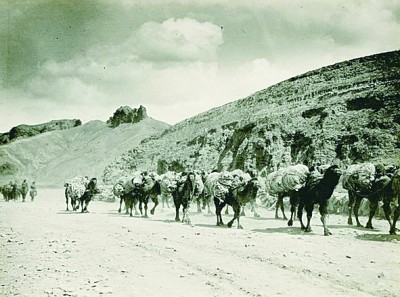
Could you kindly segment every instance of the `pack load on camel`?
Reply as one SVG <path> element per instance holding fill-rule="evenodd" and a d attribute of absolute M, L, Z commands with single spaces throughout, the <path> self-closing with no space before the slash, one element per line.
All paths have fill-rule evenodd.
<path fill-rule="evenodd" d="M 319 205 L 319 210 L 321 217 L 321 222 L 323 223 L 324 235 L 331 235 L 331 233 L 327 226 L 328 202 L 333 193 L 334 190 L 338 183 L 341 176 L 341 169 L 336 165 L 331 165 L 326 167 L 326 169 L 321 171 L 315 168 L 313 170 L 311 174 L 309 174 L 305 186 L 298 191 L 298 217 L 301 225 L 301 229 L 306 232 L 310 232 L 311 228 L 310 224 L 314 207 L 315 204 Z M 304 208 L 307 214 L 307 223 L 305 226 L 302 219 L 303 209 Z"/>
<path fill-rule="evenodd" d="M 304 187 L 309 173 L 309 170 L 307 166 L 302 164 L 298 164 L 282 168 L 267 175 L 266 180 L 266 189 L 269 194 L 277 197 L 276 207 L 275 214 L 275 218 L 278 219 L 278 211 L 280 208 L 284 219 L 287 220 L 284 210 L 283 198 L 289 196 L 295 196 L 297 191 L 301 188 Z M 292 200 L 295 198 L 291 198 Z"/>
<path fill-rule="evenodd" d="M 343 187 L 348 190 L 349 201 L 348 204 L 349 211 L 348 224 L 353 225 L 352 216 L 353 203 L 354 205 L 354 214 L 358 228 L 362 226 L 360 222 L 358 213 L 362 199 L 366 198 L 369 202 L 369 218 L 365 227 L 369 229 L 373 229 L 372 220 L 378 208 L 379 203 L 381 203 L 384 211 L 385 217 L 390 225 L 389 234 L 396 234 L 396 224 L 400 214 L 399 191 L 398 186 L 400 178 L 400 172 L 395 165 L 387 168 L 381 164 L 362 163 L 349 166 L 342 181 Z M 392 219 L 392 203 L 398 204 L 394 211 L 393 222 Z"/>
<path fill-rule="evenodd" d="M 136 171 L 130 176 L 121 178 L 119 182 L 114 185 L 115 190 L 114 195 L 119 193 L 120 200 L 120 204 L 118 212 L 122 212 L 121 211 L 122 202 L 125 202 L 126 213 L 133 217 L 132 211 L 134 207 L 135 213 L 136 216 L 140 213 L 137 210 L 136 206 L 139 200 L 139 196 L 141 187 L 143 186 L 144 180 L 143 176 L 140 171 Z"/>
<path fill-rule="evenodd" d="M 359 222 L 358 213 L 361 202 L 363 198 L 367 198 L 371 195 L 371 191 L 372 183 L 376 176 L 376 168 L 374 164 L 370 163 L 364 163 L 360 164 L 354 164 L 349 166 L 345 171 L 342 178 L 342 187 L 348 191 L 348 212 L 348 224 L 351 225 L 353 224 L 352 216 L 352 212 L 354 209 L 354 214 L 357 222 L 357 226 L 362 227 L 361 223 Z"/>
<path fill-rule="evenodd" d="M 70 180 L 65 183 L 65 194 L 67 209 L 68 211 L 68 200 L 70 200 L 71 206 L 74 211 L 81 207 L 81 212 L 88 212 L 88 205 L 94 195 L 101 192 L 97 186 L 97 179 L 93 178 L 89 180 L 88 177 L 78 176 Z"/>
<path fill-rule="evenodd" d="M 235 213 L 233 219 L 227 223 L 228 227 L 232 227 L 233 222 L 237 219 L 237 228 L 243 228 L 240 224 L 240 209 L 248 202 L 255 204 L 256 196 L 259 188 L 259 184 L 256 177 L 242 171 L 242 170 L 237 169 L 230 172 L 221 172 L 223 173 L 213 172 L 208 175 L 205 182 L 205 194 L 209 199 L 213 199 L 216 208 L 217 226 L 225 225 L 223 224 L 221 212 L 226 205 L 231 205 Z"/>

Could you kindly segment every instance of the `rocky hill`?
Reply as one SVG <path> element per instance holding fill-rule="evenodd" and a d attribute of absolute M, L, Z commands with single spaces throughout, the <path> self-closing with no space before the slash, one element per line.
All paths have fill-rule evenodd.
<path fill-rule="evenodd" d="M 111 182 L 116 176 L 134 169 L 156 170 L 160 173 L 169 170 L 205 169 L 203 170 L 240 168 L 245 169 L 251 167 L 259 169 L 267 167 L 269 171 L 285 165 L 301 162 L 308 165 L 330 162 L 336 159 L 346 164 L 367 161 L 373 161 L 385 163 L 400 163 L 400 50 L 364 57 L 339 63 L 306 73 L 282 82 L 244 98 L 190 118 L 179 123 L 166 130 L 160 138 L 152 138 L 143 140 L 138 147 L 128 152 L 105 169 L 104 179 Z"/>
<path fill-rule="evenodd" d="M 147 114 L 146 108 L 144 106 L 140 105 L 138 109 L 127 106 L 120 107 L 114 114 L 107 122 L 108 125 L 113 128 L 125 123 L 131 123 L 131 124 L 140 122 L 148 117 Z"/>
<path fill-rule="evenodd" d="M 112 128 L 102 121 L 94 121 L 70 129 L 47 132 L 28 138 L 22 138 L 5 145 L 0 146 L 0 185 L 16 179 L 19 184 L 25 177 L 29 182 L 35 179 L 39 186 L 63 186 L 65 180 L 72 178 L 77 175 L 83 175 L 100 177 L 105 167 L 124 152 L 137 145 L 145 138 L 161 134 L 169 125 L 147 117 L 135 124 L 120 124 L 117 128 Z"/>
<path fill-rule="evenodd" d="M 43 133 L 51 131 L 68 129 L 79 126 L 83 123 L 78 119 L 73 119 L 71 120 L 66 119 L 62 120 L 54 120 L 49 122 L 36 125 L 26 125 L 22 124 L 12 128 L 9 132 L 0 134 L 0 145 L 5 144 L 17 139 L 22 138 L 31 137 Z"/>

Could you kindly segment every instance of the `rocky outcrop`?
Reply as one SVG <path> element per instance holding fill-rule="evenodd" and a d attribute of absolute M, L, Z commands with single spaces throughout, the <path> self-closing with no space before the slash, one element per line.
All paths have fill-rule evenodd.
<path fill-rule="evenodd" d="M 160 173 L 169 170 L 203 169 L 209 171 L 213 169 L 245 169 L 249 167 L 271 171 L 283 166 L 299 163 L 310 165 L 339 161 L 346 164 L 368 161 L 387 163 L 400 163 L 400 50 L 347 61 L 306 73 L 282 82 L 237 101 L 211 110 L 181 122 L 166 130 L 159 139 L 150 139 L 142 142 L 137 150 L 125 154 L 105 171 L 105 178 L 113 169 L 128 172 L 133 169 L 156 170 Z"/>
<path fill-rule="evenodd" d="M 46 132 L 57 130 L 63 130 L 68 129 L 79 126 L 83 123 L 78 119 L 65 119 L 61 120 L 54 120 L 49 122 L 36 125 L 24 125 L 24 124 L 14 127 L 7 133 L 0 134 L 0 144 L 6 144 L 13 140 L 20 138 L 24 138 L 34 136 Z"/>
<path fill-rule="evenodd" d="M 137 123 L 144 119 L 148 118 L 146 109 L 144 106 L 140 105 L 139 109 L 128 107 L 130 106 L 124 106 L 117 109 L 113 115 L 107 122 L 108 126 L 114 128 L 122 124 L 127 123 Z"/>

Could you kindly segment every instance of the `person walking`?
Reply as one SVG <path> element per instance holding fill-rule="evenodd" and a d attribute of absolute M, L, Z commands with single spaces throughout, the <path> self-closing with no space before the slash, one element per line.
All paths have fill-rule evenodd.
<path fill-rule="evenodd" d="M 35 181 L 33 181 L 31 186 L 30 189 L 30 193 L 31 201 L 33 202 L 36 195 L 37 195 L 37 191 L 35 183 Z"/>
<path fill-rule="evenodd" d="M 27 195 L 28 191 L 28 184 L 26 180 L 26 178 L 22 183 L 21 187 L 22 201 L 23 202 L 25 202 L 25 199 Z"/>

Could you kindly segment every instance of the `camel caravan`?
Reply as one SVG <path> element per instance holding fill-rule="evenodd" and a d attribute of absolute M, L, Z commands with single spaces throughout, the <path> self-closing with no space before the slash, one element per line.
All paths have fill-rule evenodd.
<path fill-rule="evenodd" d="M 178 172 L 170 171 L 160 175 L 153 172 L 137 171 L 128 176 L 123 176 L 116 181 L 112 188 L 112 195 L 119 199 L 119 205 L 118 212 L 122 212 L 122 207 L 124 203 L 126 215 L 148 217 L 148 202 L 152 202 L 153 206 L 150 210 L 150 214 L 154 215 L 161 200 L 162 207 L 175 206 L 175 221 L 192 224 L 189 211 L 192 203 L 197 204 L 197 213 L 206 210 L 211 215 L 211 205 L 215 206 L 216 226 L 224 226 L 222 211 L 224 207 L 231 206 L 234 212 L 233 217 L 226 225 L 231 228 L 235 222 L 238 229 L 242 228 L 240 217 L 244 215 L 245 206 L 249 205 L 255 216 L 259 216 L 256 210 L 257 199 L 261 200 L 262 193 L 275 201 L 275 218 L 279 219 L 279 210 L 288 226 L 292 226 L 297 217 L 301 228 L 306 232 L 311 232 L 311 221 L 314 208 L 318 207 L 325 235 L 331 235 L 327 222 L 327 217 L 330 206 L 335 205 L 348 209 L 348 224 L 353 225 L 352 215 L 353 211 L 358 227 L 362 226 L 359 220 L 359 211 L 361 203 L 364 198 L 369 202 L 369 218 L 365 228 L 373 228 L 372 220 L 381 202 L 385 217 L 389 224 L 389 234 L 396 234 L 396 224 L 400 214 L 400 170 L 395 166 L 387 167 L 370 163 L 349 165 L 345 170 L 341 169 L 336 165 L 323 165 L 310 167 L 300 164 L 285 167 L 267 174 L 264 168 L 260 173 L 253 169 L 245 172 L 239 169 L 229 171 L 205 173 L 200 171 Z M 88 212 L 88 206 L 93 197 L 101 192 L 95 178 L 76 177 L 65 184 L 65 193 L 67 208 L 70 202 L 73 211 L 81 208 L 81 212 Z M 336 198 L 331 198 L 338 184 L 347 191 L 347 198 L 341 201 Z M 284 209 L 284 200 L 287 196 L 290 207 L 290 217 L 287 218 Z M 306 221 L 303 221 L 303 211 L 306 215 Z"/>
<path fill-rule="evenodd" d="M 263 207 L 275 208 L 275 219 L 280 219 L 279 212 L 291 227 L 297 218 L 304 232 L 311 232 L 311 220 L 315 206 L 318 207 L 325 235 L 331 234 L 327 224 L 327 213 L 337 213 L 331 209 L 339 209 L 348 213 L 348 225 L 353 225 L 353 214 L 357 226 L 362 227 L 359 217 L 361 209 L 365 209 L 369 219 L 364 227 L 373 229 L 372 219 L 380 211 L 389 224 L 389 234 L 396 234 L 396 224 L 400 214 L 400 168 L 392 166 L 375 165 L 371 163 L 349 165 L 346 169 L 341 169 L 336 165 L 324 165 L 308 167 L 302 164 L 287 166 L 269 173 L 267 167 L 258 172 L 254 169 L 243 171 L 239 169 L 219 172 L 215 171 L 208 173 L 201 171 L 177 172 L 169 171 L 160 175 L 153 172 L 137 171 L 128 176 L 121 176 L 108 192 L 106 186 L 99 186 L 96 178 L 78 176 L 65 183 L 66 210 L 89 212 L 88 205 L 97 194 L 115 197 L 120 201 L 118 211 L 122 213 L 122 205 L 125 205 L 125 214 L 148 217 L 148 211 L 153 216 L 161 201 L 162 207 L 175 206 L 175 221 L 191 224 L 190 209 L 192 203 L 196 204 L 198 212 L 206 211 L 211 215 L 213 204 L 217 226 L 224 226 L 222 210 L 229 205 L 233 210 L 233 217 L 226 225 L 231 228 L 236 221 L 237 228 L 242 228 L 240 217 L 245 215 L 245 208 L 249 205 L 255 217 L 260 216 L 257 212 L 258 200 Z M 34 181 L 29 189 L 25 179 L 21 186 L 13 182 L 0 187 L 5 201 L 11 201 L 22 198 L 23 203 L 29 193 L 32 202 L 38 193 Z M 347 191 L 347 195 L 341 197 L 332 194 L 338 186 Z M 285 204 L 290 207 L 290 218 L 285 215 Z M 152 202 L 152 208 L 148 210 L 148 203 Z M 306 221 L 303 221 L 303 211 L 306 215 Z"/>
<path fill-rule="evenodd" d="M 280 212 L 289 227 L 298 219 L 301 229 L 307 232 L 311 232 L 311 221 L 314 209 L 318 207 L 325 235 L 331 235 L 327 222 L 327 214 L 347 212 L 349 225 L 353 225 L 353 214 L 357 227 L 362 227 L 359 216 L 361 209 L 369 216 L 365 228 L 373 229 L 372 220 L 380 211 L 389 224 L 389 234 L 396 234 L 396 224 L 400 215 L 400 169 L 395 166 L 384 166 L 380 164 L 363 163 L 350 165 L 345 169 L 341 169 L 336 165 L 324 165 L 308 167 L 302 164 L 287 166 L 271 172 L 266 167 L 259 172 L 254 169 L 245 171 L 238 169 L 227 171 L 207 173 L 203 171 L 176 172 L 170 171 L 160 175 L 153 172 L 137 171 L 128 176 L 122 176 L 110 187 L 99 185 L 96 178 L 78 176 L 64 183 L 66 210 L 88 212 L 89 203 L 97 195 L 104 195 L 119 199 L 118 212 L 122 212 L 122 204 L 127 215 L 148 217 L 148 212 L 154 216 L 161 201 L 162 208 L 175 206 L 175 221 L 191 224 L 190 211 L 191 204 L 197 205 L 197 212 L 207 211 L 208 214 L 215 213 L 217 226 L 224 226 L 222 212 L 223 208 L 229 206 L 233 209 L 233 217 L 226 225 L 231 228 L 235 222 L 238 229 L 242 228 L 240 217 L 245 215 L 245 207 L 250 207 L 255 217 L 259 216 L 257 206 L 263 206 L 275 210 L 275 219 L 280 219 Z M 0 191 L 7 202 L 20 199 L 24 202 L 29 192 L 32 202 L 37 194 L 35 182 L 29 187 L 25 180 L 20 187 L 12 182 L 0 187 Z M 337 187 L 347 191 L 345 196 L 332 195 Z M 285 215 L 285 203 L 290 209 L 290 218 Z M 306 215 L 306 221 L 303 221 L 303 211 Z M 149 201 L 153 207 L 148 211 Z"/>

